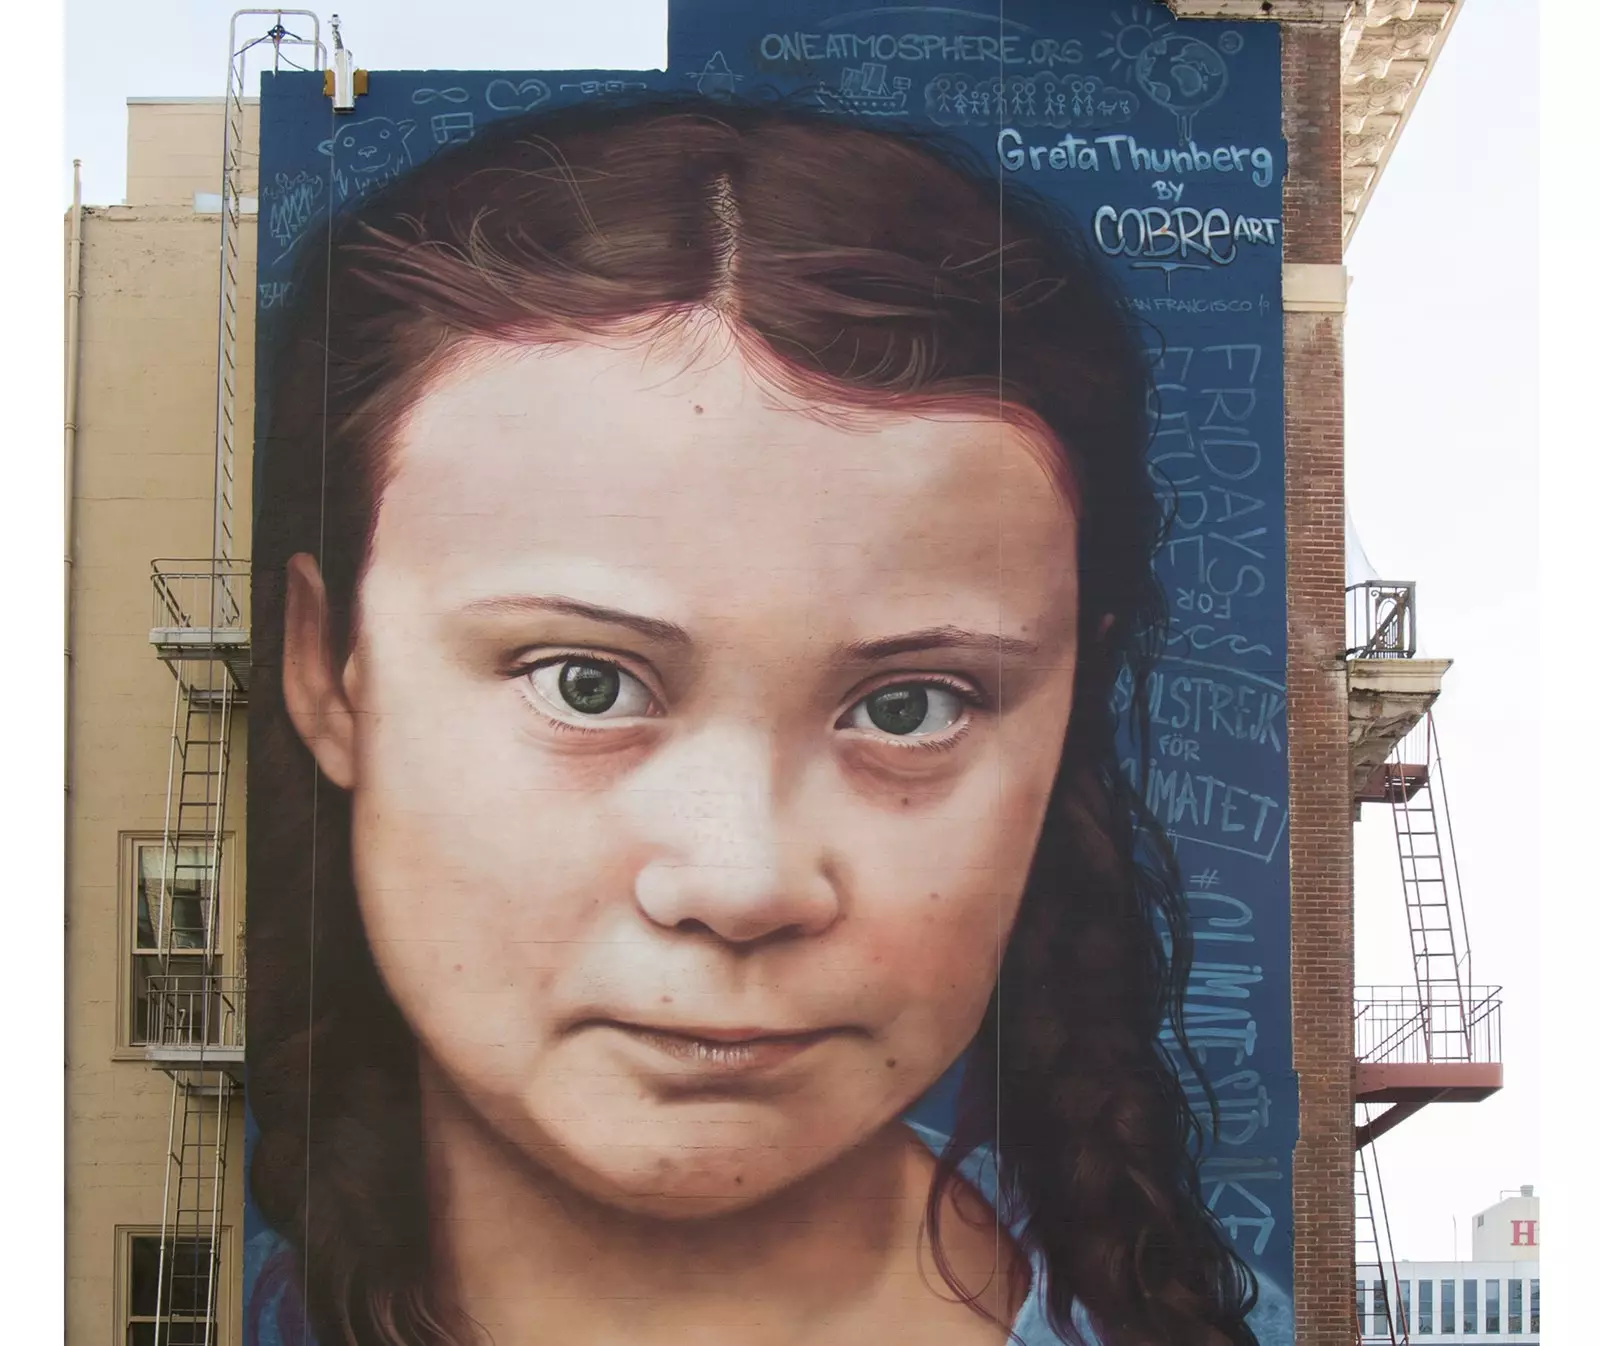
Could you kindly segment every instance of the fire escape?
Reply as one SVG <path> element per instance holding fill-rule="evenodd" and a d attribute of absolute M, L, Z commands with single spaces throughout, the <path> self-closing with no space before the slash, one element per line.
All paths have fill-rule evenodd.
<path fill-rule="evenodd" d="M 1500 987 L 1476 985 L 1438 736 L 1432 710 L 1450 661 L 1417 657 L 1415 585 L 1408 582 L 1369 581 L 1347 588 L 1348 675 L 1353 806 L 1358 817 L 1363 806 L 1386 806 L 1392 815 L 1414 978 L 1410 985 L 1359 987 L 1355 999 L 1355 1099 L 1359 1116 L 1355 1130 L 1354 1202 L 1358 1283 L 1354 1340 L 1399 1346 L 1410 1341 L 1409 1307 L 1397 1293 L 1396 1265 L 1377 1157 L 1376 1139 L 1430 1103 L 1481 1101 L 1501 1088 Z"/>
<path fill-rule="evenodd" d="M 236 555 L 234 510 L 239 430 L 236 423 L 241 296 L 254 295 L 242 249 L 247 158 L 255 153 L 245 134 L 245 88 L 250 58 L 271 48 L 272 67 L 293 63 L 283 48 L 307 48 L 319 69 L 325 64 L 317 17 L 303 10 L 245 9 L 231 19 L 223 138 L 211 551 L 204 559 L 152 561 L 153 612 L 149 640 L 175 680 L 160 868 L 150 917 L 159 973 L 145 979 L 141 1035 L 147 1060 L 173 1083 L 164 1174 L 153 1346 L 210 1346 L 223 1335 L 217 1331 L 230 1122 L 244 1079 L 245 989 L 237 933 L 218 930 L 219 899 L 224 889 L 231 763 L 250 684 L 249 558 Z M 256 15 L 271 21 L 264 35 L 240 43 L 238 21 Z M 284 26 L 287 19 L 303 20 L 312 36 L 299 36 Z"/>

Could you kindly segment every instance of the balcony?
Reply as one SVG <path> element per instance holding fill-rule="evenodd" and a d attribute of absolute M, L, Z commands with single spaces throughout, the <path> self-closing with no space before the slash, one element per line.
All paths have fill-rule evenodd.
<path fill-rule="evenodd" d="M 1355 1102 L 1392 1105 L 1355 1134 L 1358 1148 L 1432 1102 L 1478 1102 L 1502 1088 L 1500 987 L 1462 986 L 1458 996 L 1434 995 L 1425 1001 L 1414 986 L 1358 987 L 1355 1000 Z"/>
<path fill-rule="evenodd" d="M 146 1060 L 165 1071 L 222 1070 L 242 1082 L 245 1036 L 245 988 L 243 976 L 194 972 L 148 977 L 145 1000 L 146 1040 L 143 1044 Z"/>
<path fill-rule="evenodd" d="M 247 562 L 200 559 L 159 559 L 152 562 L 152 611 L 149 642 L 194 699 L 219 699 L 225 690 L 231 700 L 242 700 L 248 691 L 250 660 L 249 572 Z"/>
<path fill-rule="evenodd" d="M 1388 761 L 1396 746 L 1421 720 L 1439 696 L 1449 659 L 1417 658 L 1416 585 L 1409 581 L 1370 581 L 1346 587 L 1347 644 L 1344 654 L 1347 670 L 1351 787 L 1354 809 L 1367 802 L 1392 802 L 1396 789 L 1407 789 L 1406 781 L 1393 779 L 1394 764 Z"/>

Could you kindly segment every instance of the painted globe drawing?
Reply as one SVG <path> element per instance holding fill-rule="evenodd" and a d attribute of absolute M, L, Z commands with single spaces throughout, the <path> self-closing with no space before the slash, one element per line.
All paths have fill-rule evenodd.
<path fill-rule="evenodd" d="M 1135 68 L 1137 81 L 1153 101 L 1178 117 L 1179 140 L 1186 141 L 1192 136 L 1194 115 L 1218 101 L 1227 87 L 1228 77 L 1227 66 L 1219 53 L 1206 43 L 1179 34 L 1169 34 L 1153 40 L 1138 56 Z"/>

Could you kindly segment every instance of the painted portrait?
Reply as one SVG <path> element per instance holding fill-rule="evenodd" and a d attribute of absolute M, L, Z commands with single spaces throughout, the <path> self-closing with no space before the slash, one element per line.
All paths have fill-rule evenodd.
<path fill-rule="evenodd" d="M 305 233 L 264 347 L 254 547 L 249 869 L 250 1240 L 245 1331 L 264 1346 L 466 1346 L 470 1343 L 1005 1343 L 1088 1346 L 1287 1342 L 1288 1295 L 1220 1205 L 1210 1163 L 1239 1117 L 1237 1075 L 1193 1012 L 1217 934 L 1248 924 L 1189 893 L 1182 810 L 1152 782 L 1177 699 L 1172 585 L 1159 572 L 1185 498 L 1159 460 L 1169 360 L 1096 237 L 1093 215 L 1064 209 L 944 128 L 885 124 L 817 99 L 726 88 L 611 90 L 509 111 L 341 201 Z"/>

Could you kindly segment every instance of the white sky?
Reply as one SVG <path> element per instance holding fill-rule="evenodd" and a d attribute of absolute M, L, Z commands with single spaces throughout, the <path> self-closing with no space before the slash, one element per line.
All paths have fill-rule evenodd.
<path fill-rule="evenodd" d="M 1537 140 L 1521 94 L 1538 87 L 1534 0 L 1469 0 L 1352 245 L 1347 262 L 1354 279 L 1347 328 L 1348 487 L 1351 510 L 1367 553 L 1382 576 L 1418 582 L 1421 637 L 1428 653 L 1455 659 L 1438 710 L 1478 980 L 1505 985 L 1504 1040 L 1507 1088 L 1485 1104 L 1433 1106 L 1378 1142 L 1397 1253 L 1418 1260 L 1450 1258 L 1455 1216 L 1461 1257 L 1470 1254 L 1470 1216 L 1508 1188 L 1541 1181 L 1538 1022 L 1539 812 L 1553 803 L 1533 782 L 1537 564 Z M 507 1 L 339 0 L 345 38 L 360 64 L 371 68 L 654 67 L 665 62 L 665 0 Z M 84 159 L 85 201 L 110 204 L 123 198 L 127 96 L 221 94 L 231 0 L 72 0 L 66 5 L 64 196 L 70 197 L 70 159 Z M 1405 983 L 1411 976 L 1403 903 L 1389 818 L 1373 807 L 1357 829 L 1357 982 Z"/>

